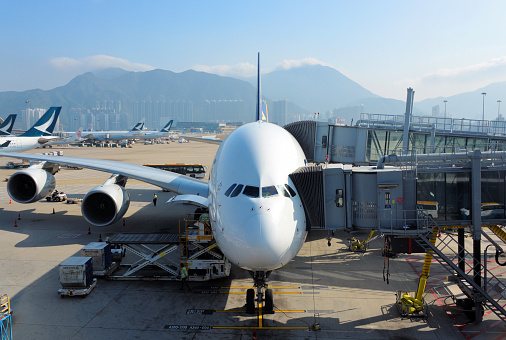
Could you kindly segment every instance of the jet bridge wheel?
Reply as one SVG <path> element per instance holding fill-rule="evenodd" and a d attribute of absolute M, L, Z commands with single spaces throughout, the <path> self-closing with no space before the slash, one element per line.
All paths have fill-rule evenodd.
<path fill-rule="evenodd" d="M 249 314 L 254 314 L 255 312 L 255 293 L 254 289 L 251 289 L 251 288 L 247 290 L 246 299 L 246 312 Z"/>
<path fill-rule="evenodd" d="M 265 292 L 265 299 L 264 312 L 267 313 L 273 313 L 273 290 L 271 289 L 266 289 Z"/>

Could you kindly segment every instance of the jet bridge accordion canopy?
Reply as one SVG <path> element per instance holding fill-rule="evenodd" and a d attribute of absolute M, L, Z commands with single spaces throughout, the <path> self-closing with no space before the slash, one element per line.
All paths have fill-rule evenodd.
<path fill-rule="evenodd" d="M 325 229 L 324 193 L 322 166 L 309 166 L 305 167 L 301 167 L 291 174 L 289 176 L 293 182 L 301 198 L 306 214 L 306 218 L 311 229 Z"/>

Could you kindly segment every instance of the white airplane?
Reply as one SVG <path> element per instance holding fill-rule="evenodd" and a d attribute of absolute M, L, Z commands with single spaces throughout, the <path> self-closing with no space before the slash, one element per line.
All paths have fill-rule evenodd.
<path fill-rule="evenodd" d="M 87 139 L 82 137 L 82 127 L 75 132 L 76 133 L 71 133 L 70 137 L 59 139 L 60 140 L 55 140 L 47 143 L 47 145 L 53 146 L 56 145 L 64 145 L 77 144 L 85 142 Z"/>
<path fill-rule="evenodd" d="M 173 122 L 173 120 L 171 120 L 159 131 L 144 131 L 142 132 L 146 135 L 142 138 L 147 139 L 151 139 L 164 137 L 168 137 L 170 134 L 170 130 L 172 126 Z"/>
<path fill-rule="evenodd" d="M 54 164 L 65 164 L 89 168 L 114 174 L 104 184 L 91 190 L 82 201 L 82 214 L 87 221 L 96 226 L 107 226 L 121 219 L 129 205 L 129 194 L 124 188 L 128 177 L 156 185 L 181 195 L 173 201 L 190 201 L 197 205 L 208 208 L 213 234 L 218 246 L 230 262 L 249 271 L 255 281 L 258 303 L 265 301 L 265 312 L 273 312 L 273 293 L 266 281 L 271 271 L 286 265 L 297 255 L 306 237 L 306 216 L 301 200 L 289 175 L 306 164 L 305 156 L 300 146 L 293 136 L 283 128 L 265 121 L 261 106 L 260 83 L 260 71 L 258 71 L 257 121 L 242 126 L 233 131 L 221 144 L 215 156 L 211 175 L 208 183 L 181 175 L 143 166 L 113 161 L 80 158 L 4 153 L 0 151 L 0 156 L 5 156 L 44 161 L 12 175 L 7 184 L 8 194 L 17 202 L 28 203 L 40 200 L 53 191 L 55 186 Z M 246 308 L 252 313 L 255 309 L 255 289 L 247 289 Z"/>
<path fill-rule="evenodd" d="M 145 133 L 142 131 L 144 127 L 144 122 L 139 122 L 129 131 L 101 131 L 85 132 L 83 138 L 94 140 L 107 141 L 105 140 L 112 141 L 118 141 L 126 139 L 133 139 L 143 137 L 145 136 Z"/>
<path fill-rule="evenodd" d="M 61 109 L 61 107 L 51 107 L 28 131 L 18 136 L 8 135 L 10 136 L 0 136 L 0 146 L 8 141 L 10 142 L 7 146 L 2 148 L 1 152 L 17 152 L 29 150 L 43 145 L 51 141 L 60 138 L 51 135 L 56 125 Z"/>
<path fill-rule="evenodd" d="M 11 135 L 14 123 L 16 119 L 17 115 L 15 114 L 10 114 L 2 123 L 0 126 L 0 135 L 3 136 Z"/>

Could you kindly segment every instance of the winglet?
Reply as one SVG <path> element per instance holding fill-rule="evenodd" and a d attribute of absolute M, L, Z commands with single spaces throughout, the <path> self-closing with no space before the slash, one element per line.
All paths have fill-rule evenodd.
<path fill-rule="evenodd" d="M 0 135 L 10 135 L 12 131 L 14 123 L 16 119 L 17 115 L 15 114 L 10 114 L 6 119 L 0 126 Z"/>
<path fill-rule="evenodd" d="M 161 132 L 166 133 L 170 131 L 173 121 L 174 120 L 170 120 L 160 131 Z"/>
<path fill-rule="evenodd" d="M 31 128 L 20 136 L 38 137 L 41 136 L 49 136 L 52 134 L 55 127 L 62 107 L 51 107 Z"/>

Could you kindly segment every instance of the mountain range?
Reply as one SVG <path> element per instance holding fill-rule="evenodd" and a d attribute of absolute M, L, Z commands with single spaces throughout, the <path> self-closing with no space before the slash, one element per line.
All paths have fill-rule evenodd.
<path fill-rule="evenodd" d="M 207 121 L 205 105 L 206 101 L 242 101 L 244 110 L 235 114 L 236 121 L 252 121 L 255 115 L 255 78 L 244 80 L 191 70 L 178 73 L 165 70 L 157 70 L 142 72 L 131 72 L 113 68 L 84 74 L 74 78 L 66 85 L 45 91 L 38 89 L 21 92 L 8 91 L 0 92 L 0 116 L 6 116 L 10 113 L 19 113 L 26 108 L 26 100 L 30 101 L 30 107 L 39 107 L 62 106 L 61 121 L 65 128 L 69 121 L 68 113 L 70 108 L 93 108 L 98 101 L 108 100 L 121 101 L 122 109 L 128 113 L 133 111 L 133 107 L 136 102 L 148 101 L 189 101 L 193 102 L 194 121 Z M 315 112 L 323 113 L 338 108 L 363 105 L 363 113 L 404 114 L 406 102 L 398 100 L 381 97 L 371 92 L 333 68 L 319 65 L 312 65 L 284 70 L 277 70 L 262 76 L 262 94 L 267 103 L 282 99 L 287 101 L 288 121 L 296 120 L 301 115 L 305 115 Z M 416 115 L 431 114 L 433 106 L 439 105 L 441 116 L 444 112 L 444 104 L 443 100 L 447 100 L 448 117 L 481 119 L 482 107 L 482 98 L 481 93 L 486 92 L 489 98 L 500 98 L 501 93 L 506 93 L 506 82 L 501 82 L 470 92 L 443 98 L 428 99 L 414 103 L 414 111 Z M 489 117 L 487 114 L 486 119 L 494 119 L 496 115 Z M 487 108 L 487 113 L 491 112 L 492 108 Z"/>

